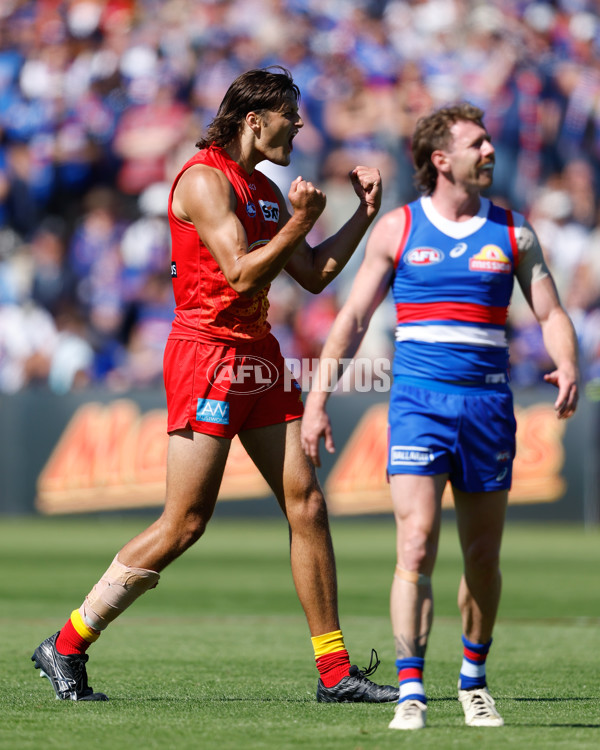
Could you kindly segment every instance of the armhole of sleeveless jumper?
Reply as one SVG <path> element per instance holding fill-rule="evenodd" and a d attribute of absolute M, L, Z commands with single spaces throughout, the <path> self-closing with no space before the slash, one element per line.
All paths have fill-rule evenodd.
<path fill-rule="evenodd" d="M 403 233 L 394 258 L 394 268 L 397 268 L 399 262 L 410 232 L 412 223 L 412 216 L 411 211 L 408 205 L 404 205 L 403 209 L 405 217 L 405 224 Z"/>
<path fill-rule="evenodd" d="M 506 209 L 507 222 L 507 226 L 509 238 L 511 245 L 513 256 L 515 269 L 519 264 L 519 251 L 514 220 L 513 211 Z"/>

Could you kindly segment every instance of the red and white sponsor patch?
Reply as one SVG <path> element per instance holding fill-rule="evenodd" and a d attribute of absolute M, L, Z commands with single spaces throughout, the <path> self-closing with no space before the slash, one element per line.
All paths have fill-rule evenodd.
<path fill-rule="evenodd" d="M 474 271 L 498 273 L 512 273 L 511 261 L 497 245 L 490 244 L 485 246 L 476 254 L 469 259 L 469 270 Z"/>

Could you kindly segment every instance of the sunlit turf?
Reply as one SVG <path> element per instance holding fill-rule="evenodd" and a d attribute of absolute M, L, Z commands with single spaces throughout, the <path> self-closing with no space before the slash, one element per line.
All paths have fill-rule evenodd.
<path fill-rule="evenodd" d="M 217 748 L 323 748 L 361 750 L 407 746 L 414 748 L 597 748 L 600 725 L 600 534 L 572 526 L 545 524 L 507 526 L 503 550 L 504 593 L 488 669 L 491 689 L 507 725 L 500 729 L 465 728 L 455 693 L 460 657 L 460 625 L 455 602 L 461 562 L 453 523 L 445 523 L 434 580 L 436 612 L 425 673 L 429 702 L 428 729 L 408 734 L 387 730 L 393 706 L 316 704 L 316 674 L 307 627 L 291 583 L 286 524 L 281 520 L 234 520 L 215 518 L 203 540 L 165 571 L 159 584 L 106 631 L 90 651 L 90 683 L 110 695 L 110 703 L 91 704 L 56 702 L 48 682 L 40 679 L 30 659 L 34 646 L 61 626 L 111 560 L 118 548 L 148 522 L 140 518 L 6 519 L 0 527 L 0 747 L 12 750 L 47 748 L 117 750 L 124 748 Z M 342 625 L 352 660 L 365 667 L 374 646 L 382 662 L 375 676 L 381 682 L 394 682 L 393 651 L 389 618 L 389 587 L 394 567 L 394 528 L 390 518 L 378 520 L 332 520 L 338 570 Z"/>

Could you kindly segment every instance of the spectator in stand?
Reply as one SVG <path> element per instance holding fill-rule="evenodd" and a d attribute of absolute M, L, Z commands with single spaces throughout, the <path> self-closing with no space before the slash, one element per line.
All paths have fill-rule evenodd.
<path fill-rule="evenodd" d="M 31 298 L 38 304 L 46 309 L 55 317 L 65 304 L 74 302 L 76 294 L 76 279 L 67 261 L 66 234 L 66 227 L 64 221 L 56 217 L 47 217 L 40 225 L 31 240 L 30 249 L 32 263 Z"/>
<path fill-rule="evenodd" d="M 172 84 L 166 83 L 156 83 L 146 72 L 136 79 L 147 100 L 134 105 L 124 113 L 117 127 L 113 146 L 116 154 L 124 161 L 117 177 L 117 187 L 127 195 L 138 195 L 148 186 L 165 178 L 165 165 L 168 153 L 179 144 L 187 128 L 190 112 L 188 107 L 177 101 Z M 156 91 L 151 90 L 156 86 Z"/>
<path fill-rule="evenodd" d="M 230 81 L 243 70 L 281 63 L 290 69 L 303 90 L 304 135 L 291 164 L 306 179 L 325 185 L 330 205 L 344 206 L 345 196 L 332 164 L 339 156 L 354 162 L 357 151 L 385 170 L 385 200 L 395 205 L 415 198 L 410 177 L 409 139 L 418 116 L 453 99 L 466 99 L 486 110 L 488 126 L 499 156 L 493 198 L 529 215 L 539 191 L 553 174 L 562 174 L 560 188 L 570 196 L 573 221 L 591 232 L 596 224 L 595 185 L 600 176 L 600 120 L 594 107 L 600 91 L 600 38 L 596 4 L 589 0 L 523 3 L 470 0 L 371 0 L 359 3 L 283 0 L 271 3 L 248 0 L 201 2 L 194 0 L 54 0 L 50 2 L 14 1 L 0 3 L 0 222 L 29 242 L 49 215 L 64 219 L 70 249 L 87 209 L 81 201 L 95 187 L 113 190 L 126 211 L 121 231 L 138 218 L 135 204 L 143 189 L 154 182 L 172 182 L 176 167 L 192 155 L 194 134 L 207 125 Z M 128 283 L 102 311 L 105 325 L 109 314 L 117 328 L 123 312 L 118 298 L 137 294 Z M 89 265 L 79 271 L 81 292 L 112 278 Z M 83 300 L 87 331 L 97 331 L 89 318 L 99 312 Z M 345 292 L 338 282 L 332 288 L 340 302 Z M 315 234 L 325 236 L 328 229 L 317 223 Z M 140 285 L 152 269 L 139 269 Z M 110 368 L 97 370 L 101 382 Z"/>
<path fill-rule="evenodd" d="M 69 249 L 69 263 L 77 278 L 77 301 L 88 317 L 90 340 L 96 352 L 93 378 L 102 380 L 120 363 L 124 349 L 126 307 L 123 284 L 123 268 L 120 246 L 125 226 L 117 207 L 118 195 L 108 188 L 91 190 L 84 200 L 84 213 L 74 231 Z"/>
<path fill-rule="evenodd" d="M 552 181 L 542 188 L 532 202 L 529 218 L 536 230 L 546 258 L 553 269 L 555 281 L 561 298 L 566 302 L 576 268 L 582 263 L 587 252 L 590 231 L 573 219 L 574 204 L 570 194 L 564 188 L 560 176 L 553 185 Z"/>
<path fill-rule="evenodd" d="M 28 386 L 42 385 L 46 383 L 56 342 L 56 327 L 52 317 L 46 310 L 30 302 L 19 305 L 12 303 L 4 304 L 0 299 L 0 393 L 14 393 Z"/>
<path fill-rule="evenodd" d="M 73 390 L 84 388 L 91 383 L 92 366 L 94 359 L 94 352 L 86 336 L 86 328 L 85 321 L 79 309 L 75 306 L 66 305 L 56 314 L 57 335 L 49 365 L 48 380 L 49 387 L 52 392 L 61 395 Z"/>
<path fill-rule="evenodd" d="M 30 237 L 38 225 L 43 221 L 51 190 L 51 176 L 48 162 L 45 156 L 45 149 L 33 142 L 29 144 L 23 142 L 15 141 L 8 144 L 6 152 L 6 175 L 10 185 L 6 199 L 6 209 L 8 216 L 8 224 L 26 239 Z"/>
<path fill-rule="evenodd" d="M 130 388 L 151 387 L 161 386 L 163 382 L 163 358 L 165 346 L 171 327 L 174 305 L 171 280 L 169 276 L 161 271 L 148 276 L 135 304 L 130 310 L 131 318 L 128 322 L 126 342 L 120 360 L 107 377 L 109 387 L 119 390 Z"/>
<path fill-rule="evenodd" d="M 164 271 L 170 266 L 171 241 L 167 217 L 167 203 L 170 187 L 168 183 L 159 182 L 148 186 L 139 197 L 138 202 L 139 216 L 128 225 L 123 233 L 120 243 L 120 253 L 123 266 L 123 273 L 125 296 L 128 302 L 135 304 L 136 297 L 144 295 L 144 286 L 148 277 L 161 272 L 167 279 L 169 274 Z"/>
<path fill-rule="evenodd" d="M 7 173 L 6 152 L 0 143 L 0 228 L 5 227 L 8 223 L 8 217 L 7 200 L 10 190 L 10 181 Z"/>

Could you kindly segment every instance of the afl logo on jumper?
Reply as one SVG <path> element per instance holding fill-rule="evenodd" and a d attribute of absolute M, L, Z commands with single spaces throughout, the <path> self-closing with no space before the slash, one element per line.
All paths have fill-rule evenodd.
<path fill-rule="evenodd" d="M 171 261 L 170 267 L 171 269 L 171 277 L 173 278 L 177 278 L 177 270 L 176 263 L 175 261 Z"/>
<path fill-rule="evenodd" d="M 253 219 L 256 215 L 256 207 L 252 202 L 248 202 L 246 205 L 246 211 L 248 215 Z"/>
<path fill-rule="evenodd" d="M 435 248 L 425 247 L 419 247 L 411 250 L 406 254 L 404 261 L 407 265 L 420 266 L 433 265 L 441 262 L 445 255 L 439 250 Z"/>

